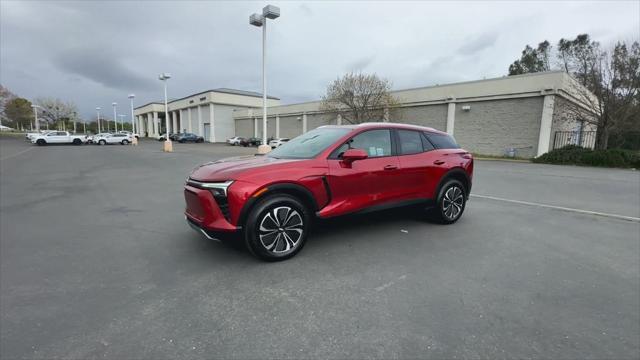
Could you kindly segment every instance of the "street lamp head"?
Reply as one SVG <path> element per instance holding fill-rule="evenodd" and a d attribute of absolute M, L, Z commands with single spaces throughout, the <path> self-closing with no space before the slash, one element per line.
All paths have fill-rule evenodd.
<path fill-rule="evenodd" d="M 117 104 L 116 102 L 113 102 L 112 105 L 113 106 L 115 107 Z"/>
<path fill-rule="evenodd" d="M 263 24 L 264 19 L 263 16 L 257 13 L 255 13 L 250 16 L 250 24 L 259 27 L 261 27 Z"/>
<path fill-rule="evenodd" d="M 101 107 L 96 107 L 97 112 L 98 111 L 101 110 Z"/>
<path fill-rule="evenodd" d="M 169 73 L 163 73 L 159 75 L 159 80 L 163 80 L 163 81 L 167 80 L 171 78 L 171 74 Z"/>
<path fill-rule="evenodd" d="M 130 94 L 129 93 L 128 98 L 131 99 L 135 98 L 135 94 Z"/>
<path fill-rule="evenodd" d="M 40 108 L 40 106 L 38 105 L 32 104 L 31 107 L 32 108 L 36 109 L 34 108 Z"/>
<path fill-rule="evenodd" d="M 265 18 L 272 19 L 272 20 L 278 18 L 280 15 L 280 11 L 279 7 L 271 5 L 268 5 L 263 8 L 263 12 L 262 14 Z"/>

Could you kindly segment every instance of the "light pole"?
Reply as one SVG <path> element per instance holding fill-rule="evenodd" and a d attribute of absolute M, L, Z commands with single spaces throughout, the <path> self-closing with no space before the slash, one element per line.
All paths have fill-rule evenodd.
<path fill-rule="evenodd" d="M 135 98 L 135 94 L 129 94 L 128 97 L 130 99 L 131 109 L 131 117 L 132 129 L 132 133 L 135 134 L 136 132 L 136 126 L 134 118 L 134 110 L 133 99 Z"/>
<path fill-rule="evenodd" d="M 116 111 L 117 103 L 115 102 L 112 103 L 113 111 L 113 115 L 114 120 L 115 132 L 116 133 L 118 132 L 117 125 L 117 113 Z"/>
<path fill-rule="evenodd" d="M 125 115 L 123 114 L 119 114 L 118 117 L 119 115 L 121 126 L 121 130 L 124 130 L 124 119 Z"/>
<path fill-rule="evenodd" d="M 96 107 L 97 115 L 97 133 L 101 133 L 102 132 L 101 130 L 100 113 L 101 108 L 100 107 Z"/>
<path fill-rule="evenodd" d="M 164 85 L 164 94 L 165 116 L 165 137 L 166 139 L 164 143 L 164 152 L 172 152 L 172 145 L 171 141 L 169 137 L 169 119 L 168 114 L 167 91 L 167 80 L 171 78 L 171 75 L 168 73 L 163 73 L 159 75 L 159 80 L 163 81 Z"/>
<path fill-rule="evenodd" d="M 77 114 L 75 111 L 73 114 L 73 131 L 75 135 L 76 132 L 76 122 Z"/>
<path fill-rule="evenodd" d="M 31 105 L 34 111 L 34 115 L 35 127 L 36 132 L 39 132 L 39 124 L 37 114 L 37 108 L 39 108 L 39 106 L 37 105 Z"/>
<path fill-rule="evenodd" d="M 262 15 L 255 13 L 250 16 L 250 24 L 258 27 L 262 27 L 262 65 L 263 95 L 263 139 L 261 144 L 258 149 L 258 153 L 268 153 L 271 149 L 267 142 L 267 88 L 266 65 L 266 41 L 267 19 L 277 19 L 280 15 L 280 10 L 278 7 L 271 5 L 267 5 L 262 10 Z"/>

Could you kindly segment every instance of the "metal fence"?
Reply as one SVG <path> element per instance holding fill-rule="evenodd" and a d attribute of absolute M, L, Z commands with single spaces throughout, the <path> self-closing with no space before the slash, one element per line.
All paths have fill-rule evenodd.
<path fill-rule="evenodd" d="M 580 146 L 586 148 L 594 149 L 596 140 L 596 131 L 555 131 L 554 138 L 553 149 L 557 149 L 569 145 L 575 145 Z"/>

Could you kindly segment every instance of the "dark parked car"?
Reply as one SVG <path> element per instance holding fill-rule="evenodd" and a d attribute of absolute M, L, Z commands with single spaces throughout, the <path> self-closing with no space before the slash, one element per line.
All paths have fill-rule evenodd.
<path fill-rule="evenodd" d="M 252 137 L 250 138 L 244 138 L 240 141 L 240 145 L 247 147 L 250 146 L 257 146 L 261 145 L 262 141 L 260 138 Z"/>
<path fill-rule="evenodd" d="M 195 134 L 191 133 L 182 133 L 177 136 L 176 140 L 181 143 L 190 142 L 200 143 L 204 142 L 204 138 Z"/>
<path fill-rule="evenodd" d="M 436 220 L 444 224 L 454 223 L 462 216 L 471 189 L 473 169 L 473 156 L 458 146 L 453 138 L 447 134 L 430 128 L 402 124 L 370 123 L 344 126 L 323 126 L 292 139 L 264 156 L 234 158 L 207 163 L 193 170 L 185 183 L 186 219 L 191 226 L 206 237 L 234 241 L 242 241 L 253 254 L 265 260 L 282 260 L 293 256 L 303 248 L 313 218 L 327 218 L 353 213 L 404 205 L 420 205 Z"/>
<path fill-rule="evenodd" d="M 170 140 L 175 141 L 177 140 L 177 137 L 181 134 L 172 133 L 171 132 L 169 136 Z M 158 141 L 165 141 L 166 139 L 166 134 L 164 133 L 162 134 L 160 134 L 158 138 Z"/>

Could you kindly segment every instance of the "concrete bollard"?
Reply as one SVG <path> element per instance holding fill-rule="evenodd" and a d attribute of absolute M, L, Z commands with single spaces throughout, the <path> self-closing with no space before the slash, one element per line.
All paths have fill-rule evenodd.
<path fill-rule="evenodd" d="M 258 146 L 258 154 L 265 154 L 271 151 L 271 147 L 268 145 L 263 145 L 265 144 Z"/>
<path fill-rule="evenodd" d="M 172 141 L 170 140 L 165 140 L 163 146 L 163 151 L 166 152 L 173 152 Z"/>

